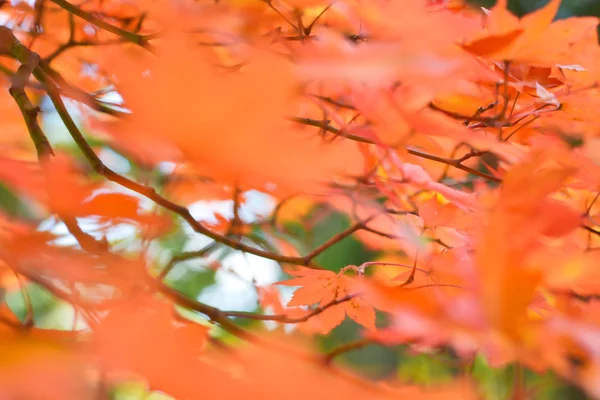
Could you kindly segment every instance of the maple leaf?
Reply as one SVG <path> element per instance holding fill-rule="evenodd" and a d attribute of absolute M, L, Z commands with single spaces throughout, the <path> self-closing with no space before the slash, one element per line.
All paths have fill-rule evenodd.
<path fill-rule="evenodd" d="M 508 60 L 536 66 L 552 67 L 556 63 L 570 63 L 574 58 L 570 48 L 576 36 L 571 30 L 575 27 L 584 31 L 591 29 L 591 25 L 598 23 L 585 20 L 581 21 L 577 18 L 570 18 L 564 21 L 552 22 L 560 5 L 560 0 L 552 0 L 543 7 L 525 16 L 520 20 L 507 9 L 507 0 L 499 0 L 492 9 L 487 18 L 486 32 L 479 34 L 469 42 L 465 43 L 462 47 L 475 54 L 501 60 Z"/>
<path fill-rule="evenodd" d="M 287 305 L 289 307 L 316 305 L 326 309 L 314 318 L 317 322 L 309 321 L 319 326 L 319 331 L 324 334 L 328 332 L 342 322 L 346 315 L 369 330 L 375 330 L 375 312 L 372 306 L 356 293 L 357 284 L 353 278 L 343 275 L 344 270 L 337 274 L 331 271 L 306 268 L 300 268 L 288 272 L 296 278 L 277 283 L 281 285 L 290 286 L 300 286 L 294 293 Z M 338 305 L 334 303 L 340 301 Z"/>

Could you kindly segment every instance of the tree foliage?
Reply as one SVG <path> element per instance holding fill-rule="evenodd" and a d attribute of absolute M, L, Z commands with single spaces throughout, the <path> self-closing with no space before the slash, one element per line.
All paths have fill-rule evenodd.
<path fill-rule="evenodd" d="M 461 0 L 157 0 L 17 1 L 0 1 L 0 81 L 1 89 L 0 229 L 0 397 L 10 399 L 174 398 L 333 399 L 467 399 L 600 398 L 600 277 L 597 266 L 600 243 L 600 118 L 598 17 L 588 16 L 585 2 L 543 1 L 539 8 L 505 0 L 483 5 Z"/>

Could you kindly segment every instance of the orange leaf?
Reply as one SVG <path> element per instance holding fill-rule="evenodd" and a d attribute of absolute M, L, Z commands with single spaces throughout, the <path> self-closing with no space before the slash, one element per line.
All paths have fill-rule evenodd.
<path fill-rule="evenodd" d="M 202 385 L 189 384 L 199 376 L 204 376 L 202 364 L 198 361 L 198 355 L 202 351 L 207 333 L 207 328 L 188 322 L 178 321 L 175 317 L 175 312 L 169 303 L 155 299 L 142 297 L 113 308 L 94 331 L 94 339 L 90 347 L 104 366 L 115 371 L 123 370 L 140 374 L 150 381 L 153 387 L 176 397 L 186 398 L 202 396 Z"/>
<path fill-rule="evenodd" d="M 88 397 L 91 393 L 81 383 L 85 378 L 82 373 L 84 368 L 83 360 L 63 344 L 51 340 L 23 335 L 15 331 L 1 331 L 0 336 L 0 350 L 3 355 L 0 365 L 0 396 L 7 398 L 25 398 L 35 400 L 61 399 L 74 400 Z"/>
<path fill-rule="evenodd" d="M 278 283 L 278 284 L 288 286 L 302 286 L 294 292 L 292 299 L 288 302 L 288 306 L 299 306 L 326 303 L 325 299 L 334 299 L 337 287 L 337 275 L 331 271 L 324 271 L 314 270 L 307 268 L 301 268 L 290 273 L 299 277 Z"/>
<path fill-rule="evenodd" d="M 245 58 L 245 63 L 237 69 L 227 72 L 213 66 L 213 55 L 201 47 L 189 45 L 185 35 L 175 34 L 164 34 L 158 59 L 133 59 L 122 52 L 114 52 L 103 66 L 116 75 L 117 84 L 133 114 L 118 126 L 119 136 L 136 136 L 142 142 L 148 137 L 156 143 L 166 143 L 180 151 L 185 161 L 193 163 L 199 171 L 225 184 L 262 189 L 269 183 L 275 183 L 280 190 L 293 188 L 316 189 L 339 173 L 361 169 L 359 163 L 352 162 L 358 153 L 355 145 L 344 141 L 328 144 L 317 137 L 314 129 L 308 132 L 300 130 L 298 124 L 289 122 L 286 118 L 292 113 L 296 82 L 291 63 L 268 52 L 256 50 Z M 155 95 L 158 91 L 162 94 L 158 99 Z M 149 67 L 151 74 L 143 73 Z"/>
<path fill-rule="evenodd" d="M 481 56 L 492 57 L 510 47 L 523 33 L 522 28 L 508 33 L 487 36 L 481 39 L 475 40 L 467 44 L 463 45 L 463 48 L 472 53 Z"/>
<path fill-rule="evenodd" d="M 363 298 L 353 298 L 344 305 L 344 309 L 346 313 L 346 315 L 352 319 L 359 324 L 371 331 L 375 331 L 376 329 L 375 322 L 376 316 L 374 308 Z"/>
<path fill-rule="evenodd" d="M 553 29 L 555 24 L 561 25 L 564 23 L 558 22 L 552 23 L 560 5 L 560 0 L 551 0 L 547 5 L 525 16 L 519 21 L 508 11 L 506 1 L 499 1 L 491 11 L 487 21 L 489 31 L 478 38 L 467 43 L 463 47 L 474 54 L 501 60 L 523 62 L 531 65 L 552 67 L 556 63 L 562 62 L 566 63 L 572 61 L 563 59 L 570 53 L 572 44 L 565 40 L 570 35 L 566 32 Z M 553 40 L 548 40 L 550 32 Z M 551 53 L 553 57 L 549 57 L 545 53 Z M 539 51 L 541 46 L 544 51 Z"/>

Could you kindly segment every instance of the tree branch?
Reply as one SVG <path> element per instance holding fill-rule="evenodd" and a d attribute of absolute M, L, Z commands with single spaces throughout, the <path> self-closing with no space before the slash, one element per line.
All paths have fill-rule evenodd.
<path fill-rule="evenodd" d="M 219 309 L 189 298 L 180 292 L 160 281 L 158 281 L 149 276 L 153 284 L 157 287 L 158 291 L 175 303 L 181 306 L 206 315 L 212 321 L 218 324 L 227 331 L 240 338 L 248 341 L 252 343 L 261 343 L 262 339 L 246 331 L 227 318 L 227 315 Z"/>
<path fill-rule="evenodd" d="M 33 105 L 24 89 L 32 73 L 37 74 L 39 70 L 40 57 L 18 41 L 10 29 L 0 26 L 0 54 L 10 55 L 21 63 L 16 73 L 11 76 L 12 83 L 9 92 L 17 104 L 23 116 L 30 136 L 36 149 L 38 159 L 42 165 L 50 160 L 54 153 L 50 143 L 37 121 L 39 107 Z M 98 241 L 92 236 L 82 231 L 74 217 L 59 215 L 69 231 L 76 239 L 83 249 L 93 251 L 102 251 L 108 248 L 107 243 Z"/>
<path fill-rule="evenodd" d="M 95 46 L 104 46 L 123 43 L 125 41 L 122 39 L 118 39 L 114 40 L 108 40 L 100 42 L 88 41 L 69 41 L 59 46 L 56 50 L 46 57 L 44 59 L 45 62 L 49 64 L 55 59 L 69 49 L 76 47 L 81 47 L 86 46 L 90 47 Z"/>
<path fill-rule="evenodd" d="M 94 170 L 107 179 L 146 197 L 161 206 L 175 213 L 185 220 L 193 230 L 229 247 L 238 250 L 282 263 L 315 267 L 310 261 L 327 249 L 358 230 L 364 227 L 366 222 L 373 218 L 358 222 L 347 230 L 339 233 L 320 246 L 304 256 L 286 256 L 259 249 L 224 235 L 214 232 L 203 225 L 194 218 L 187 208 L 172 202 L 159 194 L 152 188 L 136 182 L 111 170 L 102 162 L 76 125 L 65 106 L 60 94 L 60 90 L 48 75 L 48 66 L 42 63 L 34 72 L 35 77 L 45 85 L 49 97 L 71 136 Z"/>
<path fill-rule="evenodd" d="M 504 181 L 500 178 L 463 165 L 462 162 L 472 157 L 480 155 L 481 152 L 473 150 L 462 157 L 458 158 L 446 158 L 430 154 L 414 148 L 408 147 L 406 149 L 409 154 L 426 159 L 444 164 L 497 183 L 501 183 Z M 317 127 L 339 136 L 362 143 L 372 144 L 376 144 L 373 140 L 356 135 L 348 134 L 339 129 L 329 125 L 329 121 L 321 121 L 308 118 L 292 117 L 291 121 L 310 126 Z M 600 232 L 585 224 L 581 224 L 581 228 L 586 230 L 591 233 L 600 236 Z"/>
<path fill-rule="evenodd" d="M 68 12 L 98 27 L 121 37 L 127 41 L 138 45 L 154 53 L 157 49 L 148 41 L 154 36 L 148 36 L 124 30 L 116 26 L 112 25 L 81 9 L 64 0 L 50 0 Z"/>
<path fill-rule="evenodd" d="M 0 26 L 0 55 L 5 55 L 13 58 L 20 62 L 18 70 L 10 77 L 11 81 L 11 86 L 9 92 L 17 104 L 22 114 L 30 135 L 35 146 L 39 159 L 45 159 L 54 154 L 49 142 L 36 120 L 40 109 L 32 103 L 25 91 L 25 87 L 29 80 L 29 78 L 38 66 L 40 59 L 38 54 L 29 50 L 27 47 L 20 43 L 9 28 Z"/>
<path fill-rule="evenodd" d="M 405 148 L 409 154 L 422 158 L 442 163 L 494 182 L 501 183 L 501 179 L 497 177 L 463 165 L 462 162 L 475 155 L 464 158 L 455 159 L 436 156 L 411 147 Z M 329 125 L 328 121 L 321 121 L 308 118 L 291 117 L 291 121 L 310 126 L 317 127 L 339 136 L 358 142 L 370 144 L 378 144 L 372 140 L 356 135 L 346 133 L 342 130 Z"/>
<path fill-rule="evenodd" d="M 286 315 L 269 315 L 246 312 L 226 311 L 222 311 L 223 314 L 229 317 L 235 317 L 242 318 L 265 321 L 273 321 L 292 324 L 304 322 L 317 315 L 334 306 L 348 301 L 358 296 L 358 294 L 352 294 L 334 300 L 322 306 L 315 308 L 302 317 L 293 318 Z"/>
<path fill-rule="evenodd" d="M 326 364 L 330 364 L 337 357 L 345 353 L 355 350 L 363 348 L 370 345 L 379 343 L 375 340 L 370 338 L 364 338 L 351 342 L 347 343 L 336 348 L 326 354 L 325 355 L 323 360 Z"/>

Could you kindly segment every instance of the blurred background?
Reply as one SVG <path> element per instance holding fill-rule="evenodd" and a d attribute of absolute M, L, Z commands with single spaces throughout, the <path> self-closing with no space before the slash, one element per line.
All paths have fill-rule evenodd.
<path fill-rule="evenodd" d="M 269 285 L 286 278 L 277 263 L 220 247 L 211 250 L 206 257 L 178 263 L 167 276 L 168 283 L 190 297 L 225 310 L 262 311 L 257 301 L 256 287 Z M 450 350 L 438 349 L 420 353 L 406 346 L 391 348 L 372 345 L 345 354 L 337 360 L 368 378 L 379 379 L 396 376 L 408 383 L 434 384 L 448 381 L 464 373 L 466 367 L 479 384 L 487 399 L 498 400 L 511 398 L 515 366 L 498 369 L 490 368 L 482 358 L 468 363 L 458 359 Z M 349 227 L 351 223 L 350 217 L 325 205 L 316 204 L 308 209 L 294 221 L 282 221 L 285 229 L 302 250 L 315 248 L 337 233 Z M 39 285 L 30 284 L 27 288 L 35 314 L 35 325 L 45 328 L 61 329 L 84 328 L 76 318 L 72 308 L 55 298 Z M 176 221 L 172 233 L 154 241 L 148 250 L 153 253 L 157 268 L 167 263 L 170 258 L 182 252 L 199 250 L 210 244 L 211 240 L 193 232 L 187 226 Z M 378 259 L 383 255 L 352 235 L 321 254 L 316 261 L 321 265 L 336 272 L 345 266 Z M 115 170 L 136 180 L 150 182 L 160 190 L 160 182 L 167 182 L 173 166 L 166 164 L 150 173 L 134 161 L 126 158 L 110 147 L 99 142 L 93 144 L 102 148 L 100 157 Z M 532 397 L 538 399 L 585 399 L 586 395 L 551 373 L 543 374 L 528 372 L 526 376 L 526 386 Z M 262 231 L 260 224 L 252 225 L 263 215 L 269 215 L 276 205 L 273 199 L 259 192 L 244 193 L 245 202 L 240 210 L 240 218 L 253 229 L 248 236 L 253 242 L 268 246 L 269 234 Z M 94 221 L 80 221 L 83 229 L 100 237 L 106 237 L 115 248 L 139 250 L 145 245 L 132 227 L 125 224 L 114 229 L 104 230 Z M 348 318 L 328 335 L 315 337 L 322 352 L 361 339 L 362 328 Z M 44 127 L 56 148 L 78 154 L 77 149 L 51 106 L 47 103 L 43 115 Z M 25 219 L 35 219 L 35 207 L 0 184 L 0 208 L 7 214 Z M 230 220 L 233 216 L 233 200 L 213 202 L 197 202 L 189 208 L 198 220 L 217 224 L 216 213 Z M 600 0 L 563 0 L 557 18 L 566 18 L 574 16 L 600 16 Z M 149 393 L 142 382 L 130 382 L 113 389 L 113 398 L 122 400 L 167 398 L 162 395 Z M 65 245 L 77 245 L 63 224 L 53 219 L 37 221 L 40 230 L 50 230 L 61 235 L 61 243 Z M 546 4 L 549 0 L 508 0 L 509 9 L 520 17 Z M 6 301 L 18 316 L 25 317 L 26 306 L 20 291 L 6 293 Z M 473 4 L 489 8 L 495 4 L 493 0 L 471 0 Z M 284 300 L 289 298 L 294 288 L 278 287 Z M 259 321 L 236 321 L 243 326 L 261 325 L 272 326 Z M 213 333 L 225 341 L 236 342 L 224 332 Z M 203 323 L 202 315 L 185 315 Z M 378 325 L 383 326 L 386 322 L 383 315 L 379 315 Z M 218 262 L 221 268 L 215 271 L 214 264 Z M 72 113 L 76 115 L 77 109 L 72 105 Z"/>

